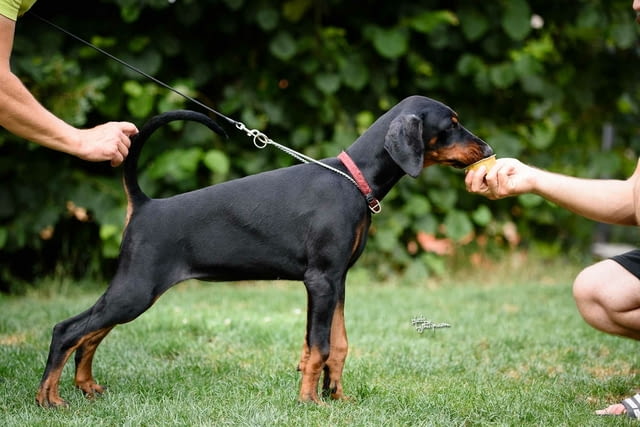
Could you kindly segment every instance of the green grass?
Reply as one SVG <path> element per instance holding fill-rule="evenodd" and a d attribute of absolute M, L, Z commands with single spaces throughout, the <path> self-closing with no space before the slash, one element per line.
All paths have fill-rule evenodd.
<path fill-rule="evenodd" d="M 89 402 L 72 385 L 73 361 L 68 364 L 61 383 L 61 395 L 72 404 L 68 409 L 44 410 L 34 404 L 35 393 L 46 359 L 52 325 L 89 307 L 101 292 L 66 283 L 47 293 L 42 292 L 20 297 L 0 297 L 0 426 L 144 425 L 288 425 L 303 426 L 436 425 L 546 425 L 550 426 L 633 425 L 626 417 L 596 417 L 592 412 L 633 392 L 640 384 L 637 361 L 638 343 L 598 333 L 583 322 L 575 308 L 571 293 L 571 281 L 575 268 L 541 266 L 487 271 L 470 276 L 410 285 L 373 283 L 362 270 L 353 273 L 348 284 L 346 316 L 351 348 L 344 375 L 345 392 L 354 398 L 354 402 L 330 402 L 323 407 L 296 403 L 300 377 L 295 370 L 305 326 L 306 299 L 303 286 L 296 283 L 214 284 L 191 282 L 174 288 L 136 321 L 117 327 L 102 343 L 93 366 L 98 381 L 109 388 L 104 396 Z M 417 316 L 451 324 L 451 328 L 417 333 L 410 321 Z"/>

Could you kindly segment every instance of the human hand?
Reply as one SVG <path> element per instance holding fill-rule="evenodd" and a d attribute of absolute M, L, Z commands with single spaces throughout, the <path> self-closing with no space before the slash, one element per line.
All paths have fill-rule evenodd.
<path fill-rule="evenodd" d="M 110 161 L 112 167 L 120 166 L 128 154 L 130 145 L 130 137 L 138 133 L 138 130 L 134 124 L 127 122 L 108 122 L 90 129 L 79 129 L 80 147 L 76 155 L 81 159 L 95 162 L 106 161 Z"/>
<path fill-rule="evenodd" d="M 516 159 L 506 158 L 497 160 L 495 165 L 488 171 L 482 166 L 476 170 L 472 170 L 468 172 L 465 178 L 465 184 L 468 192 L 482 195 L 492 200 L 518 195 L 532 191 L 534 186 L 534 169 L 522 163 Z"/>

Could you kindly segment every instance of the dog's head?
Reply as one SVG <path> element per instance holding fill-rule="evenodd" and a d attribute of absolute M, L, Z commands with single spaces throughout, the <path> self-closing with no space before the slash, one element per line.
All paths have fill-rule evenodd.
<path fill-rule="evenodd" d="M 386 133 L 384 147 L 396 164 L 400 166 L 404 172 L 413 177 L 417 177 L 423 168 L 435 164 L 449 165 L 458 168 L 463 168 L 493 154 L 492 148 L 482 140 L 467 130 L 460 124 L 457 114 L 449 107 L 437 101 L 423 97 L 411 97 L 399 104 L 399 113 L 392 120 Z"/>

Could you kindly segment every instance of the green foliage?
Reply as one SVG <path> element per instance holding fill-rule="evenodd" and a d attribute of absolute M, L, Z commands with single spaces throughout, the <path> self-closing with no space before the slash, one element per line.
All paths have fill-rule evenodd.
<path fill-rule="evenodd" d="M 491 144 L 499 157 L 517 156 L 525 162 L 556 171 L 587 177 L 626 178 L 633 170 L 640 141 L 636 119 L 640 110 L 640 83 L 634 70 L 640 65 L 637 43 L 638 27 L 634 22 L 630 2 L 576 1 L 568 8 L 522 0 L 491 2 L 395 2 L 372 5 L 359 2 L 292 0 L 277 4 L 251 0 L 166 1 L 162 0 L 103 0 L 89 10 L 75 1 L 62 6 L 39 1 L 33 10 L 76 34 L 222 112 L 268 134 L 272 139 L 318 158 L 336 155 L 387 109 L 408 95 L 421 94 L 444 101 L 458 111 L 465 126 Z M 0 194 L 0 287 L 6 291 L 17 276 L 27 280 L 71 261 L 60 254 L 43 252 L 50 230 L 71 247 L 85 248 L 107 257 L 85 270 L 97 272 L 113 265 L 109 258 L 116 256 L 126 206 L 118 169 L 88 164 L 31 145 L 2 132 L 0 146 L 3 151 Z M 550 205 L 524 196 L 494 203 L 465 192 L 461 172 L 434 165 L 415 180 L 406 177 L 383 202 L 385 213 L 375 218 L 370 244 L 363 262 L 382 275 L 402 273 L 425 275 L 438 273 L 437 255 L 411 249 L 419 231 L 465 243 L 474 235 L 499 235 L 504 224 L 515 223 L 525 244 L 562 251 L 569 247 L 584 248 L 591 242 L 591 225 Z M 89 127 L 107 120 L 130 120 L 140 125 L 152 114 L 174 108 L 200 108 L 26 14 L 19 22 L 12 59 L 14 70 L 44 104 L 73 125 Z M 277 150 L 256 151 L 248 138 L 230 127 L 228 140 L 215 139 L 206 128 L 175 126 L 165 130 L 145 147 L 140 178 L 145 191 L 160 197 L 249 174 L 292 164 L 294 160 Z M 76 226 L 97 227 L 100 233 L 75 233 L 63 236 L 57 224 L 73 216 L 65 207 L 69 200 L 88 211 L 90 217 Z M 601 135 L 604 123 L 615 127 L 616 142 L 608 152 L 602 152 Z"/>

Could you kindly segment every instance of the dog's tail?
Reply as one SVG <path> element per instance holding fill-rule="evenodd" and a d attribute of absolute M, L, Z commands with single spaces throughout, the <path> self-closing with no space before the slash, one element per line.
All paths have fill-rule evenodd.
<path fill-rule="evenodd" d="M 187 110 L 173 110 L 153 117 L 143 125 L 138 134 L 134 135 L 131 139 L 131 145 L 129 149 L 129 153 L 124 163 L 124 184 L 128 199 L 130 210 L 146 201 L 150 198 L 143 193 L 139 185 L 137 177 L 137 165 L 141 151 L 145 143 L 153 133 L 162 126 L 172 121 L 183 120 L 199 122 L 218 134 L 227 137 L 226 132 L 212 119 L 206 115 L 195 111 Z M 128 212 L 128 218 L 131 212 Z"/>

